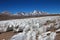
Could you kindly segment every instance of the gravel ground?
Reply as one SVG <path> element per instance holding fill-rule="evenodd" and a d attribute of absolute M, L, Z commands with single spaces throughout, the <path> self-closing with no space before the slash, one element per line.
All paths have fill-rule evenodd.
<path fill-rule="evenodd" d="M 5 40 L 3 39 L 8 40 L 15 34 L 17 34 L 12 32 L 12 31 L 9 32 L 1 33 L 0 36 L 0 40 Z"/>

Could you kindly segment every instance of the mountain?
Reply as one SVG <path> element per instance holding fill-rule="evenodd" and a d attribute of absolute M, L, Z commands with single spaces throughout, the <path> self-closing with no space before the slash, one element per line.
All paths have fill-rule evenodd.
<path fill-rule="evenodd" d="M 48 14 L 41 11 L 34 10 L 31 14 L 34 15 L 43 15 Z"/>
<path fill-rule="evenodd" d="M 23 12 L 18 12 L 17 15 L 24 16 L 34 16 L 37 15 L 35 16 L 42 15 L 48 14 L 40 11 L 35 10 L 32 12 L 27 13 Z"/>
<path fill-rule="evenodd" d="M 59 15 L 60 17 L 60 14 L 49 14 L 41 11 L 35 10 L 32 12 L 27 13 L 25 12 L 18 12 L 14 14 L 8 11 L 6 11 L 0 12 L 0 20 L 5 20 L 14 19 L 27 18 L 36 17 L 49 16 L 55 16 Z"/>
<path fill-rule="evenodd" d="M 34 16 L 43 15 L 47 14 L 47 13 L 35 10 L 32 12 L 27 13 L 25 12 L 18 12 L 15 14 L 10 13 L 12 12 L 5 11 L 1 12 L 1 15 L 5 15 L 14 16 L 12 15 L 19 16 Z"/>
<path fill-rule="evenodd" d="M 8 11 L 4 11 L 0 13 L 3 15 L 11 15 L 13 14 Z"/>

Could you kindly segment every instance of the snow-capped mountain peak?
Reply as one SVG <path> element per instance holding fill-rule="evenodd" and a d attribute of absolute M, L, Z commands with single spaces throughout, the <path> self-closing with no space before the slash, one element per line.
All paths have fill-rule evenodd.
<path fill-rule="evenodd" d="M 42 15 L 46 13 L 36 10 L 35 9 L 32 13 L 32 15 Z"/>

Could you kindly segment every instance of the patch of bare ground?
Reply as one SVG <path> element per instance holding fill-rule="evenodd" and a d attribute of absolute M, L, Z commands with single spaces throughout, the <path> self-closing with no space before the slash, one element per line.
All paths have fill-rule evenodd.
<path fill-rule="evenodd" d="M 57 33 L 55 40 L 60 40 L 60 33 Z"/>
<path fill-rule="evenodd" d="M 0 36 L 0 40 L 5 40 L 3 39 L 8 40 L 15 34 L 17 34 L 12 31 L 9 32 L 1 33 Z"/>

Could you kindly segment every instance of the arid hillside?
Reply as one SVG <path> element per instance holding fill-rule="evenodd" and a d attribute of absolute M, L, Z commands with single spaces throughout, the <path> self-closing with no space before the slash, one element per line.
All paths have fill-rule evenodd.
<path fill-rule="evenodd" d="M 3 20 L 15 19 L 20 19 L 27 18 L 38 17 L 49 16 L 60 16 L 60 14 L 53 14 L 41 15 L 33 15 L 25 16 L 13 15 L 4 14 L 0 14 L 0 21 Z"/>

